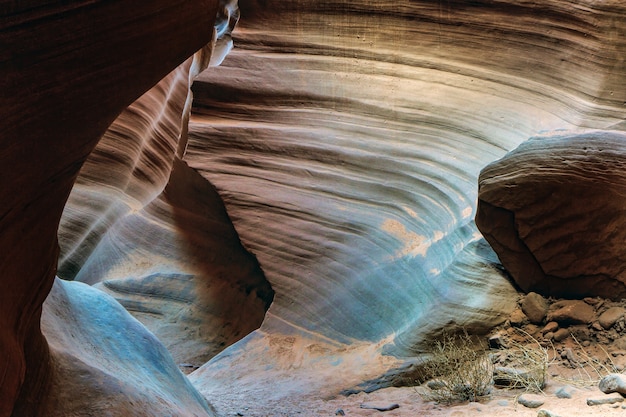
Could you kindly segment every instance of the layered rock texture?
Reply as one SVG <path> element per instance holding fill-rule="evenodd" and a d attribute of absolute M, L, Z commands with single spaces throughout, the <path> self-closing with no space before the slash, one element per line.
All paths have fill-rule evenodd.
<path fill-rule="evenodd" d="M 66 200 L 81 166 L 108 127 L 120 112 L 211 39 L 218 3 L 213 1 L 157 1 L 128 4 L 117 1 L 81 1 L 70 4 L 49 1 L 29 2 L 3 2 L 0 8 L 0 71 L 0 110 L 3 120 L 0 136 L 3 145 L 0 154 L 2 202 L 0 206 L 0 268 L 2 275 L 0 282 L 0 376 L 0 416 L 67 415 L 62 408 L 72 406 L 68 403 L 60 403 L 60 409 L 42 411 L 46 399 L 58 396 L 55 371 L 68 365 L 82 368 L 77 372 L 63 372 L 69 378 L 61 382 L 65 388 L 98 384 L 84 370 L 90 366 L 88 361 L 77 364 L 85 351 L 71 342 L 84 345 L 86 337 L 57 336 L 50 349 L 40 330 L 42 304 L 54 282 L 58 255 L 57 228 Z M 189 402 L 190 409 L 201 410 L 207 415 L 206 404 L 192 402 L 202 398 L 190 391 L 178 403 Z M 121 403 L 108 402 L 106 415 L 134 415 Z M 101 346 L 101 353 L 115 362 L 116 353 Z M 100 336 L 122 340 L 129 335 L 121 333 Z M 167 408 L 169 404 L 165 396 L 151 398 Z M 144 403 L 155 391 L 145 390 Z M 68 327 L 60 325 L 59 330 L 72 331 Z M 93 396 L 100 391 L 93 385 Z M 55 298 L 64 304 L 64 296 Z M 114 316 L 102 319 L 115 321 Z M 104 392 L 115 389 L 111 385 Z M 67 360 L 74 354 L 75 361 Z"/>
<path fill-rule="evenodd" d="M 476 220 L 478 226 L 518 285 L 525 291 L 536 291 L 544 294 L 572 298 L 597 295 L 607 298 L 620 299 L 626 297 L 626 232 L 622 226 L 626 213 L 626 181 L 622 178 L 626 168 L 626 134 L 620 132 L 598 131 L 578 135 L 564 134 L 533 138 L 482 171 L 479 180 L 479 207 Z"/>
<path fill-rule="evenodd" d="M 514 290 L 496 268 L 497 260 L 481 240 L 473 222 L 477 197 L 477 179 L 480 169 L 538 132 L 560 129 L 609 128 L 623 120 L 624 38 L 624 8 L 617 2 L 403 2 L 386 5 L 363 2 L 241 2 L 242 18 L 235 40 L 237 46 L 218 69 L 202 74 L 194 86 L 195 98 L 187 160 L 218 188 L 244 244 L 254 252 L 277 294 L 260 332 L 233 346 L 192 375 L 192 381 L 221 408 L 241 393 L 278 400 L 307 392 L 332 393 L 340 384 L 366 390 L 397 381 L 392 370 L 379 377 L 386 368 L 409 373 L 413 366 L 399 358 L 416 354 L 439 328 L 461 326 L 476 330 L 498 321 L 513 308 Z M 261 369 L 275 375 L 271 394 L 258 382 Z M 325 375 L 323 384 L 310 380 L 312 370 Z M 274 389 L 281 381 L 292 381 L 281 390 Z M 397 358 L 378 356 L 379 352 L 392 353 Z"/>
<path fill-rule="evenodd" d="M 2 114 L 9 115 L 2 133 L 3 202 L 0 211 L 2 288 L 0 347 L 2 352 L 0 415 L 213 415 L 203 395 L 223 414 L 272 415 L 293 414 L 295 402 L 412 381 L 424 347 L 445 328 L 485 331 L 504 320 L 516 306 L 517 292 L 474 224 L 479 170 L 538 132 L 565 129 L 619 130 L 623 124 L 626 10 L 620 1 L 402 1 L 396 2 L 243 0 L 234 49 L 216 69 L 230 47 L 229 34 L 239 14 L 231 1 L 151 2 L 149 6 L 92 1 L 69 6 L 43 2 L 34 8 L 7 5 L 0 35 Z M 42 304 L 54 281 L 59 227 L 59 277 L 80 282 L 57 281 L 45 306 L 43 339 L 39 326 Z M 223 39 L 187 59 L 213 38 Z M 188 383 L 175 366 L 191 372 Z M 195 77 L 193 111 L 189 85 Z"/>

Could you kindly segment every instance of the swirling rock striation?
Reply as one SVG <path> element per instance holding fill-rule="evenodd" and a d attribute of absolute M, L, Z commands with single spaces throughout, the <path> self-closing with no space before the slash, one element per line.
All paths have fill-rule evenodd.
<path fill-rule="evenodd" d="M 61 252 L 58 276 L 95 285 L 116 298 L 163 342 L 177 361 L 187 370 L 199 367 L 218 352 L 260 326 L 274 295 L 255 258 L 243 248 L 220 199 L 213 186 L 183 163 L 187 141 L 186 128 L 191 102 L 190 86 L 197 74 L 212 65 L 217 65 L 230 49 L 230 33 L 239 16 L 235 2 L 221 2 L 212 43 L 194 55 L 123 111 L 111 125 L 83 166 L 65 208 L 59 229 Z"/>
<path fill-rule="evenodd" d="M 479 178 L 479 199 L 476 223 L 518 285 L 525 291 L 534 291 L 549 295 L 572 298 L 592 296 L 620 299 L 626 297 L 626 251 L 623 246 L 626 234 L 621 224 L 626 214 L 626 136 L 623 132 L 598 131 L 581 134 L 556 134 L 531 139 L 484 169 Z"/>
<path fill-rule="evenodd" d="M 357 1 L 252 1 L 240 1 L 242 18 L 234 39 L 237 46 L 219 68 L 202 74 L 193 87 L 195 97 L 186 162 L 217 186 L 244 245 L 254 253 L 277 294 L 260 331 L 234 346 L 191 375 L 195 384 L 220 407 L 227 407 L 235 386 L 264 403 L 265 395 L 277 403 L 279 381 L 286 381 L 284 397 L 294 396 L 295 374 L 306 379 L 307 370 L 328 374 L 317 383 L 309 378 L 299 393 L 331 390 L 359 379 L 373 378 L 399 363 L 380 361 L 366 347 L 368 343 L 398 358 L 417 354 L 442 328 L 463 327 L 479 331 L 504 319 L 515 305 L 516 292 L 502 274 L 493 253 L 484 244 L 473 222 L 477 197 L 476 182 L 481 168 L 540 131 L 585 128 L 605 129 L 623 120 L 625 93 L 620 87 L 625 75 L 624 56 L 625 7 L 619 2 L 571 1 L 403 1 L 391 3 Z M 275 371 L 271 394 L 251 376 L 262 369 Z M 317 355 L 295 353 L 307 346 L 344 360 L 319 362 Z M 369 364 L 348 369 L 350 354 Z M 294 363 L 276 359 L 280 351 L 291 352 Z M 341 382 L 329 375 L 347 375 Z"/>

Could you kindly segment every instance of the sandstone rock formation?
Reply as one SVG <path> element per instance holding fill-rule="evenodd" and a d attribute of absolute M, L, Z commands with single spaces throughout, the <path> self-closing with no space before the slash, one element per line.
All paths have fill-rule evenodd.
<path fill-rule="evenodd" d="M 41 2 L 39 8 L 18 11 L 18 5 L 7 6 L 0 34 L 2 113 L 9 115 L 2 133 L 3 201 L 0 212 L 1 289 L 7 302 L 0 303 L 1 415 L 56 415 L 83 409 L 123 416 L 131 400 L 147 413 L 157 413 L 149 402 L 163 400 L 165 413 L 199 415 L 213 412 L 174 369 L 181 360 L 201 368 L 190 374 L 189 382 L 224 414 L 252 407 L 248 415 L 290 415 L 296 402 L 410 381 L 424 346 L 444 328 L 483 331 L 504 320 L 516 306 L 517 293 L 473 223 L 480 168 L 540 131 L 586 128 L 619 130 L 624 122 L 624 39 L 626 8 L 618 1 L 400 1 L 390 5 L 362 0 L 241 1 L 242 22 L 234 37 L 237 46 L 219 67 L 203 72 L 194 85 L 194 110 L 187 134 L 190 80 L 212 61 L 221 61 L 225 53 L 201 54 L 173 69 L 210 40 L 217 5 L 213 1 L 155 2 L 130 7 L 116 2 L 86 1 L 62 10 L 56 2 Z M 89 283 L 58 283 L 46 305 L 43 325 L 50 340 L 50 356 L 38 326 L 42 304 L 53 283 L 57 253 L 56 232 L 66 199 L 85 159 L 60 225 L 60 276 Z M 157 341 L 99 290 L 107 291 L 156 334 L 175 356 L 173 365 Z M 237 17 L 230 1 L 220 4 L 222 20 L 215 30 L 227 34 Z M 107 313 L 93 328 L 84 321 L 94 317 L 86 301 Z M 84 386 L 84 398 L 65 401 L 74 387 Z M 113 334 L 112 317 L 132 334 Z M 122 369 L 128 360 L 149 371 Z M 229 50 L 227 35 L 217 49 Z M 124 342 L 107 346 L 107 336 Z M 47 388 L 47 401 L 36 401 Z M 90 351 L 90 343 L 107 347 Z"/>
<path fill-rule="evenodd" d="M 260 326 L 273 294 L 254 257 L 243 248 L 214 187 L 180 160 L 184 152 L 185 105 L 195 68 L 205 69 L 209 51 L 203 51 L 170 74 L 121 113 L 107 131 L 83 167 L 66 205 L 59 229 L 61 251 L 59 276 L 95 285 L 113 295 L 165 343 L 177 362 L 198 367 L 224 348 Z"/>
<path fill-rule="evenodd" d="M 626 181 L 622 178 L 626 167 L 626 134 L 621 132 L 599 131 L 581 134 L 561 134 L 533 138 L 483 170 L 479 179 L 479 206 L 476 223 L 522 290 L 571 298 L 596 295 L 616 299 L 626 297 L 626 251 L 623 246 L 626 233 L 621 225 L 626 214 Z"/>
<path fill-rule="evenodd" d="M 0 113 L 4 116 L 1 132 L 0 172 L 2 196 L 0 210 L 0 268 L 2 275 L 0 286 L 3 301 L 0 306 L 0 415 L 35 416 L 48 385 L 51 366 L 47 344 L 40 333 L 41 306 L 54 281 L 58 251 L 56 234 L 63 207 L 80 167 L 109 125 L 122 110 L 210 40 L 217 6 L 213 0 L 183 1 L 156 1 L 129 6 L 118 2 L 96 1 L 65 3 L 46 1 L 22 3 L 5 1 L 1 7 L 0 36 L 0 92 Z"/>
<path fill-rule="evenodd" d="M 52 372 L 47 396 L 37 399 L 42 410 L 41 414 L 48 417 L 85 416 L 198 416 L 208 416 L 215 415 L 214 411 L 191 385 L 172 360 L 168 351 L 152 334 L 111 297 L 83 283 L 65 281 L 57 279 L 44 305 L 42 328 L 50 347 Z"/>
<path fill-rule="evenodd" d="M 395 382 L 391 372 L 377 379 L 376 375 L 391 367 L 409 373 L 414 365 L 400 358 L 413 355 L 442 327 L 460 325 L 475 329 L 503 319 L 515 306 L 512 289 L 496 268 L 497 261 L 481 243 L 473 221 L 478 173 L 485 165 L 539 132 L 561 129 L 608 128 L 623 120 L 624 38 L 624 9 L 619 2 L 463 2 L 403 1 L 388 7 L 361 1 L 241 2 L 242 17 L 235 40 L 237 46 L 218 69 L 202 74 L 194 86 L 195 99 L 186 162 L 217 186 L 244 245 L 254 253 L 277 294 L 261 329 L 235 345 L 190 376 L 195 385 L 227 412 L 241 391 L 259 400 L 255 404 L 288 402 L 304 392 L 330 393 L 361 380 L 360 390 Z M 261 369 L 273 382 L 270 394 L 264 386 Z M 326 377 L 316 379 L 310 376 L 314 371 Z M 381 357 L 375 351 L 397 355 Z"/>

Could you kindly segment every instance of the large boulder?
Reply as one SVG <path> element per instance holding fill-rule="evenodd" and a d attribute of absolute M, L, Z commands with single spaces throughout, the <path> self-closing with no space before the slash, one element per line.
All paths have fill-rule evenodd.
<path fill-rule="evenodd" d="M 476 224 L 489 242 L 512 277 L 523 290 L 564 297 L 599 296 L 616 299 L 626 297 L 626 229 L 624 224 L 626 220 L 626 133 L 613 131 L 597 131 L 575 134 L 564 133 L 534 138 L 524 143 L 501 159 L 487 166 L 481 173 L 479 179 L 479 198 Z"/>

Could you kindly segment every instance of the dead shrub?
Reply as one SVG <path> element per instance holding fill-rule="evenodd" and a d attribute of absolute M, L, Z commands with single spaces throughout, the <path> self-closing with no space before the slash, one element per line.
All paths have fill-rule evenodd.
<path fill-rule="evenodd" d="M 427 385 L 431 388 L 423 387 L 417 391 L 424 400 L 447 404 L 456 402 L 475 401 L 488 396 L 492 387 L 493 365 L 488 355 L 486 344 L 479 343 L 466 333 L 458 335 L 444 334 L 440 341 L 436 341 L 429 353 L 431 357 L 423 366 L 422 381 L 435 377 L 436 379 Z"/>

